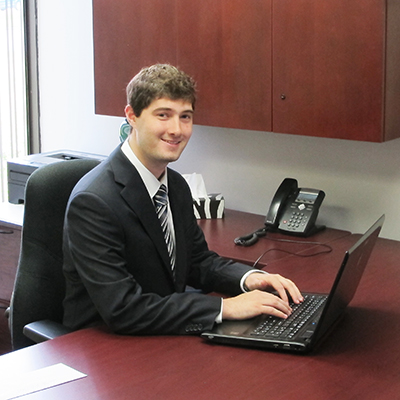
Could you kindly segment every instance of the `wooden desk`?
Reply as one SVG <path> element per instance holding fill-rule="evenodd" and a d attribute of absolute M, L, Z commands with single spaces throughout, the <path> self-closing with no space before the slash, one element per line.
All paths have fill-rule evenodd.
<path fill-rule="evenodd" d="M 86 378 L 26 396 L 25 399 L 105 399 L 164 399 L 197 399 L 245 399 L 264 400 L 270 398 L 286 400 L 305 398 L 309 400 L 350 399 L 376 400 L 397 399 L 400 392 L 400 345 L 397 338 L 400 328 L 400 297 L 398 293 L 400 282 L 399 262 L 400 258 L 400 242 L 383 239 L 378 239 L 377 245 L 355 297 L 345 317 L 317 351 L 308 355 L 288 354 L 244 348 L 213 345 L 207 343 L 197 336 L 153 337 L 127 337 L 110 334 L 94 329 L 83 330 L 0 357 L 0 378 L 4 369 L 19 372 L 29 371 L 62 362 L 88 375 Z M 344 252 L 358 239 L 359 235 L 345 235 L 332 242 L 333 253 L 307 258 L 292 256 L 274 260 L 268 267 L 269 271 L 282 273 L 292 278 L 305 290 L 328 291 Z"/>
<path fill-rule="evenodd" d="M 204 233 L 210 249 L 216 251 L 219 255 L 251 265 L 257 260 L 259 256 L 268 251 L 260 262 L 260 266 L 264 266 L 268 263 L 281 258 L 287 257 L 289 254 L 279 250 L 284 250 L 293 253 L 306 253 L 310 254 L 323 249 L 316 243 L 329 243 L 343 237 L 350 235 L 350 232 L 341 230 L 331 229 L 324 230 L 308 238 L 303 238 L 295 236 L 284 235 L 276 233 L 268 233 L 266 237 L 260 239 L 255 245 L 248 247 L 239 246 L 234 244 L 234 238 L 245 235 L 263 227 L 265 216 L 226 209 L 225 212 L 225 218 L 221 219 L 205 220 L 199 220 L 198 222 Z M 284 240 L 283 242 L 275 241 L 277 240 Z M 288 243 L 289 239 L 293 243 Z"/>
<path fill-rule="evenodd" d="M 11 351 L 11 340 L 8 325 L 8 321 L 3 313 L 9 305 L 13 288 L 18 263 L 21 237 L 21 230 L 23 219 L 24 209 L 24 205 L 18 205 L 3 201 L 0 205 L 0 293 L 0 355 Z"/>

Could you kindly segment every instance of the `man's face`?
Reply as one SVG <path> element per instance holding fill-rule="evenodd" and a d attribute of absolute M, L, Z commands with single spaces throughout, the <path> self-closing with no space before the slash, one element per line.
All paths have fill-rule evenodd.
<path fill-rule="evenodd" d="M 161 176 L 169 162 L 177 161 L 187 144 L 192 134 L 193 119 L 193 109 L 191 103 L 183 100 L 173 100 L 165 98 L 161 98 L 153 101 L 147 108 L 142 111 L 140 117 L 135 116 L 132 107 L 128 105 L 125 109 L 126 116 L 133 129 L 129 139 L 129 143 L 132 149 L 138 158 L 157 178 Z"/>

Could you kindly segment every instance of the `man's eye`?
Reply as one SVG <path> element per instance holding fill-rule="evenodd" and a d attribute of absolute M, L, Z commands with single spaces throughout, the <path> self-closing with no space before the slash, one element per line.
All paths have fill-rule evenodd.
<path fill-rule="evenodd" d="M 192 115 L 190 114 L 185 114 L 181 116 L 181 118 L 186 120 L 190 120 L 192 119 Z"/>

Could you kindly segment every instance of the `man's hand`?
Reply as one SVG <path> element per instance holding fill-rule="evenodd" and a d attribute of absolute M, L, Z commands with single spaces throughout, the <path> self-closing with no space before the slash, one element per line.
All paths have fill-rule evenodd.
<path fill-rule="evenodd" d="M 288 302 L 288 298 L 287 293 L 290 295 L 294 303 L 298 304 L 304 300 L 299 290 L 295 284 L 289 279 L 285 278 L 278 274 L 274 274 L 252 273 L 246 279 L 244 283 L 247 288 L 251 291 L 256 289 L 266 291 L 271 291 L 276 290 L 280 298 L 286 302 Z"/>
<path fill-rule="evenodd" d="M 295 303 L 303 302 L 303 298 L 297 286 L 291 281 L 277 274 L 270 274 L 252 273 L 246 278 L 245 285 L 251 291 L 241 295 L 223 300 L 223 310 L 222 319 L 247 319 L 262 314 L 267 314 L 283 318 L 287 318 L 291 313 L 287 292 Z M 267 290 L 274 290 L 279 294 L 275 295 L 267 292 Z"/>

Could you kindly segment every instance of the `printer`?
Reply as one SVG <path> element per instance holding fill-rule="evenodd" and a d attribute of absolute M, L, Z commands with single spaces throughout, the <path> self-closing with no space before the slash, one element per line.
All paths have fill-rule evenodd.
<path fill-rule="evenodd" d="M 29 177 L 34 171 L 42 166 L 58 162 L 68 162 L 69 160 L 80 159 L 93 159 L 101 161 L 105 159 L 106 156 L 95 154 L 65 150 L 60 150 L 58 151 L 34 154 L 14 159 L 7 162 L 8 184 L 8 198 L 10 203 L 19 204 L 24 204 L 24 198 L 25 186 Z"/>

